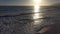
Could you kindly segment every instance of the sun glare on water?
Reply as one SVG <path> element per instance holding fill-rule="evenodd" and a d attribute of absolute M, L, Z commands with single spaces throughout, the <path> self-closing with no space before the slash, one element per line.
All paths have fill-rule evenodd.
<path fill-rule="evenodd" d="M 40 10 L 41 7 L 40 7 L 42 0 L 34 0 L 34 14 L 33 18 L 35 21 L 34 20 L 34 25 L 38 25 L 41 21 L 42 20 L 36 20 L 34 19 L 38 19 L 42 17 L 40 13 L 39 14 Z"/>
<path fill-rule="evenodd" d="M 40 18 L 38 13 L 40 10 L 39 11 L 40 7 L 41 0 L 34 0 L 34 13 L 35 13 L 33 18 L 36 19 Z"/>

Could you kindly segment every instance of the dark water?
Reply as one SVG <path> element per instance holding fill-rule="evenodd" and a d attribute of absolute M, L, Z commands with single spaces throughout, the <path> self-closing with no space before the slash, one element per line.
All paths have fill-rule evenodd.
<path fill-rule="evenodd" d="M 40 31 L 43 27 L 53 27 L 56 28 L 55 30 L 58 28 L 59 29 L 60 27 L 58 27 L 60 23 L 59 22 L 60 22 L 60 16 L 59 16 L 60 15 L 60 7 L 42 6 L 40 7 L 39 12 L 34 12 L 34 6 L 0 6 L 0 32 L 1 34 L 33 34 Z M 35 20 L 34 17 L 36 17 Z M 38 15 L 39 15 L 39 18 Z M 41 16 L 43 16 L 41 17 Z M 35 15 L 35 16 L 34 16 Z M 37 16 L 37 17 L 36 16 Z M 51 25 L 52 25 L 52 26 Z"/>

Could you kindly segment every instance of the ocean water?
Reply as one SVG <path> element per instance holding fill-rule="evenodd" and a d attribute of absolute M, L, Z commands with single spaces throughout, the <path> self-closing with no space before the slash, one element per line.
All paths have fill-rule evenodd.
<path fill-rule="evenodd" d="M 59 27 L 58 27 L 60 23 L 59 24 L 60 20 L 60 15 L 59 17 L 60 13 L 60 7 L 56 7 L 48 6 L 40 6 L 39 12 L 35 12 L 35 10 L 34 6 L 0 6 L 0 33 L 3 34 L 34 34 L 42 29 L 42 27 L 47 27 L 45 26 L 51 27 L 52 24 L 54 27 L 57 26 L 55 27 L 59 29 Z M 55 25 L 54 26 L 54 24 L 55 24 Z"/>

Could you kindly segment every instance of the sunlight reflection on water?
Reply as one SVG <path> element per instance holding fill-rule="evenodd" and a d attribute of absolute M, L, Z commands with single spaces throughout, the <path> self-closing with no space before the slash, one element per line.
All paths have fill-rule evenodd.
<path fill-rule="evenodd" d="M 41 21 L 44 21 L 42 20 L 37 20 L 43 17 L 41 12 L 40 14 L 39 11 L 40 13 L 40 6 L 39 5 L 35 5 L 34 8 L 34 16 L 33 17 L 34 21 L 34 25 L 37 25 L 41 23 Z"/>

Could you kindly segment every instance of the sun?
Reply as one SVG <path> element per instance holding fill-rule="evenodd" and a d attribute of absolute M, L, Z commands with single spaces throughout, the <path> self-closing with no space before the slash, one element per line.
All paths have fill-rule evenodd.
<path fill-rule="evenodd" d="M 40 4 L 42 0 L 34 0 L 34 4 Z"/>
<path fill-rule="evenodd" d="M 41 1 L 42 0 L 34 0 L 35 3 L 37 3 Z"/>

